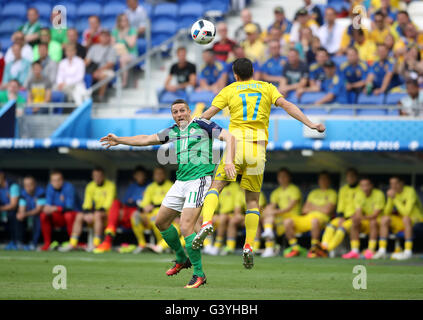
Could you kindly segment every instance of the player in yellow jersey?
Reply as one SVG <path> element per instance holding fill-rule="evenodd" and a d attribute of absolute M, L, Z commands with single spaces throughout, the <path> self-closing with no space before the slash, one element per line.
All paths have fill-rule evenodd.
<path fill-rule="evenodd" d="M 391 258 L 397 260 L 405 260 L 412 257 L 412 249 L 413 227 L 415 223 L 423 222 L 423 206 L 414 188 L 410 186 L 405 185 L 403 180 L 399 177 L 395 176 L 390 178 L 389 185 L 391 186 L 387 192 L 387 201 L 384 210 L 384 216 L 381 218 L 379 234 L 379 251 L 372 257 L 375 259 L 386 258 L 387 240 L 390 228 L 394 234 L 404 230 L 405 245 L 405 249 L 403 252 L 393 253 Z"/>
<path fill-rule="evenodd" d="M 284 108 L 288 114 L 300 121 L 310 128 L 323 132 L 326 127 L 322 124 L 316 124 L 310 121 L 301 111 L 298 107 L 284 99 L 274 85 L 266 82 L 253 80 L 253 64 L 248 58 L 239 58 L 233 62 L 233 71 L 236 81 L 224 88 L 220 92 L 214 99 L 211 106 L 202 114 L 202 118 L 209 119 L 228 106 L 230 114 L 229 131 L 236 137 L 236 154 L 235 163 L 225 163 L 226 157 L 223 157 L 215 173 L 214 180 L 207 194 L 202 208 L 203 222 L 201 229 L 193 241 L 193 248 L 199 248 L 207 236 L 213 232 L 212 219 L 218 204 L 218 196 L 223 187 L 231 181 L 235 181 L 238 175 L 242 175 L 240 186 L 245 190 L 246 204 L 247 209 L 245 217 L 246 236 L 243 254 L 244 267 L 249 269 L 253 267 L 253 253 L 252 249 L 256 234 L 259 221 L 259 198 L 266 159 L 266 148 L 268 137 L 269 118 L 272 104 Z M 225 167 L 227 172 L 234 176 L 228 176 L 225 171 Z"/>
<path fill-rule="evenodd" d="M 275 240 L 274 227 L 276 230 L 276 234 L 279 238 L 284 234 L 285 230 L 283 223 L 284 219 L 301 214 L 302 194 L 299 188 L 291 182 L 291 172 L 286 168 L 281 168 L 277 174 L 277 179 L 279 187 L 272 192 L 270 198 L 270 202 L 266 207 L 263 213 L 263 219 L 264 231 L 261 236 L 261 237 L 265 239 L 265 249 L 261 256 L 265 258 L 277 255 L 277 253 L 274 248 Z"/>
<path fill-rule="evenodd" d="M 318 181 L 319 188 L 315 189 L 310 192 L 302 209 L 302 215 L 294 216 L 284 220 L 285 231 L 286 237 L 289 243 L 291 250 L 286 253 L 285 257 L 289 258 L 301 255 L 300 254 L 299 246 L 297 242 L 296 233 L 302 233 L 311 231 L 311 248 L 308 254 L 308 258 L 314 258 L 319 256 L 326 255 L 325 251 L 320 248 L 320 233 L 322 229 L 327 223 L 334 212 L 337 201 L 337 195 L 336 191 L 330 188 L 331 180 L 328 172 L 323 171 L 319 174 Z"/>
<path fill-rule="evenodd" d="M 238 194 L 242 192 L 240 187 L 237 182 L 232 182 L 225 187 L 221 192 L 219 199 L 219 205 L 218 209 L 219 215 L 216 217 L 218 221 L 217 220 L 216 236 L 215 240 L 214 245 L 206 244 L 207 238 L 204 244 L 203 253 L 213 255 L 218 255 L 222 247 L 227 231 L 229 222 L 234 214 L 235 209 L 237 205 L 237 201 L 235 199 L 239 198 Z"/>
<path fill-rule="evenodd" d="M 147 247 L 144 232 L 146 230 L 152 230 L 156 239 L 156 246 L 147 246 L 151 249 L 157 253 L 161 253 L 163 250 L 168 248 L 168 247 L 161 234 L 155 224 L 156 217 L 165 196 L 173 184 L 167 177 L 166 170 L 162 167 L 156 167 L 153 172 L 153 182 L 146 187 L 142 201 L 137 205 L 141 208 L 133 214 L 131 218 L 131 225 L 138 242 L 138 247 L 132 252 L 135 253 L 141 252 Z"/>
<path fill-rule="evenodd" d="M 336 212 L 337 217 L 330 221 L 326 228 L 322 238 L 322 248 L 332 254 L 334 253 L 334 249 L 341 244 L 347 231 L 348 233 L 352 224 L 350 219 L 355 212 L 354 200 L 355 196 L 359 191 L 359 183 L 357 170 L 353 168 L 349 168 L 346 172 L 346 184 L 340 188 L 338 195 L 338 202 Z"/>
<path fill-rule="evenodd" d="M 364 255 L 365 259 L 371 259 L 375 251 L 377 243 L 378 227 L 378 223 L 380 216 L 383 212 L 385 204 L 385 197 L 382 191 L 374 187 L 373 183 L 369 177 L 362 177 L 359 184 L 360 190 L 356 195 L 354 200 L 355 212 L 351 220 L 352 224 L 350 231 L 350 239 L 351 251 L 341 256 L 346 259 L 356 259 L 360 258 L 359 248 L 360 244 L 359 237 L 360 232 L 364 233 L 369 235 L 368 249 L 365 250 Z"/>
<path fill-rule="evenodd" d="M 72 234 L 68 245 L 60 248 L 59 250 L 63 252 L 69 251 L 77 248 L 80 234 L 81 235 L 84 221 L 88 225 L 93 225 L 94 229 L 94 236 L 93 243 L 94 247 L 100 245 L 104 227 L 106 224 L 108 212 L 116 196 L 116 187 L 113 182 L 105 178 L 104 170 L 98 166 L 92 172 L 92 181 L 86 185 L 83 206 L 82 204 L 83 213 L 78 213 L 73 224 Z"/>

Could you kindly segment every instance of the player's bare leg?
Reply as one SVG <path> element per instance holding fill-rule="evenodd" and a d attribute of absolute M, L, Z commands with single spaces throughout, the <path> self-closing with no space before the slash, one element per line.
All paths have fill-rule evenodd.
<path fill-rule="evenodd" d="M 200 230 L 197 234 L 193 241 L 192 245 L 194 250 L 198 249 L 202 246 L 204 241 L 208 235 L 212 234 L 214 230 L 213 227 L 212 221 L 214 213 L 218 205 L 218 199 L 219 195 L 222 190 L 228 183 L 227 181 L 222 181 L 214 180 L 209 190 L 206 195 L 202 209 L 203 219 L 203 223 Z"/>
<path fill-rule="evenodd" d="M 59 248 L 60 253 L 61 252 L 66 252 L 77 249 L 79 238 L 82 232 L 82 230 L 83 224 L 86 218 L 92 217 L 92 214 L 85 214 L 81 212 L 78 212 L 75 218 L 74 223 L 72 229 L 72 233 L 70 238 L 69 243 L 67 246 L 63 246 Z"/>
<path fill-rule="evenodd" d="M 352 226 L 350 231 L 350 235 L 351 251 L 343 255 L 342 258 L 347 259 L 356 259 L 360 258 L 359 249 L 360 242 L 359 239 L 359 235 L 361 224 L 361 218 L 359 217 L 354 216 L 352 219 Z"/>
<path fill-rule="evenodd" d="M 259 202 L 260 192 L 253 192 L 245 189 L 245 197 L 247 210 L 245 216 L 245 224 L 246 234 L 245 243 L 243 249 L 243 264 L 246 269 L 250 269 L 254 266 L 253 255 L 253 249 L 258 227 L 259 223 L 260 214 L 259 207 Z"/>
<path fill-rule="evenodd" d="M 413 232 L 412 234 L 413 228 L 413 226 L 412 221 L 410 217 L 405 216 L 401 218 L 404 226 L 404 236 L 405 240 L 404 247 L 405 245 L 404 251 L 395 253 L 392 254 L 391 258 L 395 260 L 406 260 L 411 258 L 412 256 L 412 247 L 413 243 L 412 240 Z"/>
<path fill-rule="evenodd" d="M 375 218 L 369 220 L 369 240 L 368 247 L 363 256 L 367 259 L 372 259 L 373 255 L 374 255 L 377 243 L 378 230 L 378 226 L 377 219 Z"/>

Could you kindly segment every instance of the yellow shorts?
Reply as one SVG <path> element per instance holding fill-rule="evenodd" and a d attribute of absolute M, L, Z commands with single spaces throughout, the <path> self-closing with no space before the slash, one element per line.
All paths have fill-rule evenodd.
<path fill-rule="evenodd" d="M 238 175 L 242 175 L 240 186 L 242 188 L 254 192 L 260 192 L 261 190 L 262 182 L 266 159 L 266 147 L 264 143 L 258 143 L 247 141 L 237 140 L 235 159 L 235 167 Z M 226 156 L 226 152 L 225 152 L 217 169 L 213 180 L 224 181 L 236 181 L 236 177 L 232 179 L 227 178 L 224 169 Z"/>
<path fill-rule="evenodd" d="M 404 231 L 405 228 L 402 217 L 397 215 L 393 215 L 389 218 L 391 219 L 390 226 L 391 229 L 393 233 L 397 233 L 403 231 Z"/>
<path fill-rule="evenodd" d="M 296 214 L 279 214 L 275 216 L 274 225 L 275 225 L 276 233 L 278 237 L 282 236 L 285 232 L 284 221 L 285 219 L 290 218 L 297 216 L 299 216 Z"/>
<path fill-rule="evenodd" d="M 310 231 L 312 227 L 312 221 L 317 218 L 319 222 L 321 227 L 325 225 L 329 220 L 329 217 L 325 214 L 324 214 L 320 212 L 314 211 L 305 215 L 293 217 L 295 232 L 298 233 L 302 233 Z"/>

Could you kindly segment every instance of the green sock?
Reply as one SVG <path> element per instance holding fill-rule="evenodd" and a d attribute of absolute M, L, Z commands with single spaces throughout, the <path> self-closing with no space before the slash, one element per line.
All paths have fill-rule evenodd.
<path fill-rule="evenodd" d="M 184 263 L 187 259 L 187 257 L 179 239 L 179 235 L 177 229 L 172 225 L 167 229 L 165 230 L 160 232 L 163 238 L 169 246 L 171 248 L 175 251 L 176 255 L 176 262 L 179 263 Z"/>
<path fill-rule="evenodd" d="M 200 277 L 204 277 L 204 273 L 202 269 L 201 253 L 200 249 L 194 250 L 192 248 L 192 242 L 196 235 L 196 233 L 194 233 L 189 236 L 185 238 L 187 252 L 191 262 L 194 267 L 194 275 L 196 275 Z"/>

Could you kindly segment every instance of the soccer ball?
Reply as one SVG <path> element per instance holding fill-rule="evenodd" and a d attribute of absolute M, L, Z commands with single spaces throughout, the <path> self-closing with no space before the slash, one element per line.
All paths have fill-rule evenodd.
<path fill-rule="evenodd" d="M 214 40 L 216 34 L 216 30 L 215 25 L 211 22 L 207 20 L 202 19 L 194 23 L 191 29 L 191 35 L 194 41 L 199 44 L 203 45 L 208 44 Z"/>

